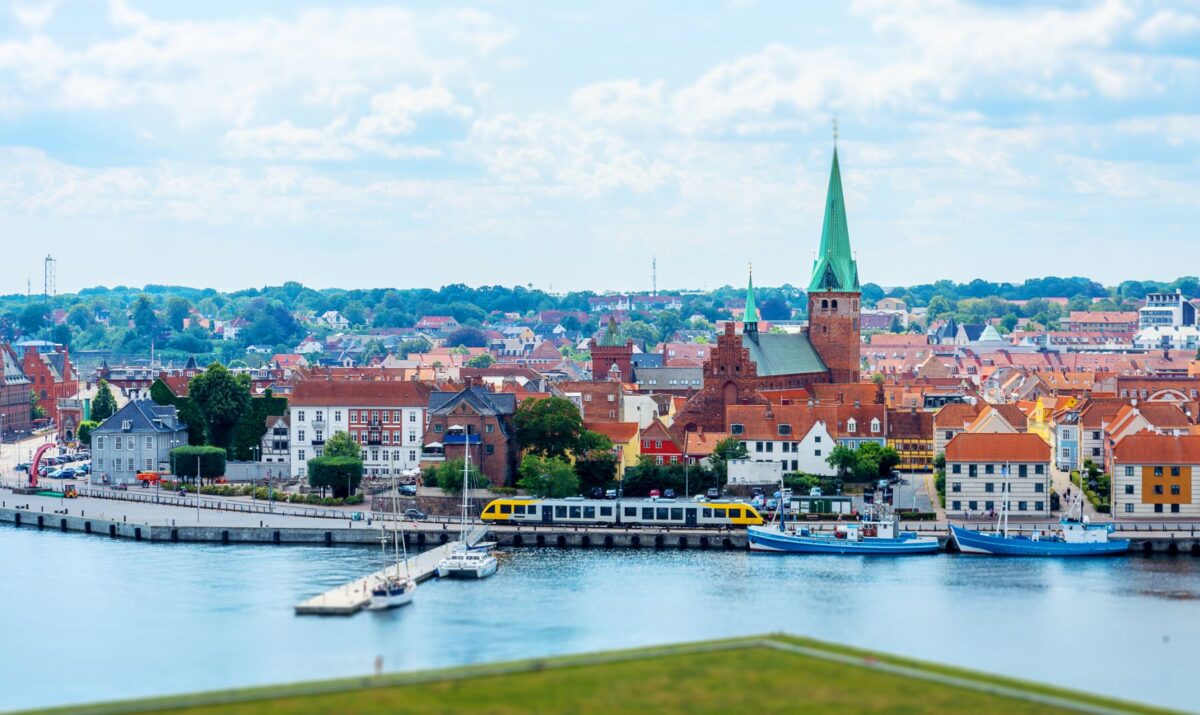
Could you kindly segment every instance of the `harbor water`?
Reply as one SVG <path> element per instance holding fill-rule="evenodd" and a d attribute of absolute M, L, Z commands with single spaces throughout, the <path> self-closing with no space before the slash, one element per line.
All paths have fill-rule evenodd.
<path fill-rule="evenodd" d="M 1030 560 L 942 555 L 901 558 L 845 556 L 787 556 L 741 552 L 521 549 L 504 552 L 498 575 L 483 582 L 430 582 L 419 587 L 413 605 L 393 611 L 340 618 L 295 617 L 295 603 L 387 564 L 379 549 L 149 544 L 7 526 L 0 529 L 0 628 L 7 654 L 0 669 L 0 710 L 372 673 L 377 655 L 388 672 L 778 631 L 797 634 L 1188 710 L 1200 708 L 1191 665 L 1200 645 L 1200 558 L 1135 556 L 1095 560 Z"/>

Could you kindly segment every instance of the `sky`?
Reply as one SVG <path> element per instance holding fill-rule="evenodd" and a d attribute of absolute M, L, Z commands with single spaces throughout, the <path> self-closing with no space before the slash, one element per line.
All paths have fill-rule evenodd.
<path fill-rule="evenodd" d="M 649 289 L 654 257 L 659 289 L 741 285 L 751 261 L 758 285 L 807 284 L 819 236 L 836 120 L 851 239 L 862 280 L 889 286 L 948 279 L 1018 280 L 1042 275 L 1086 275 L 1111 285 L 1125 279 L 1171 279 L 1200 269 L 1200 2 L 975 3 L 956 0 L 657 2 L 326 3 L 207 0 L 203 3 L 61 0 L 0 3 L 0 293 L 41 291 L 43 257 L 56 256 L 58 293 L 96 285 L 180 284 L 229 290 L 296 280 L 315 287 L 436 287 L 447 283 L 529 285 L 552 291 Z"/>

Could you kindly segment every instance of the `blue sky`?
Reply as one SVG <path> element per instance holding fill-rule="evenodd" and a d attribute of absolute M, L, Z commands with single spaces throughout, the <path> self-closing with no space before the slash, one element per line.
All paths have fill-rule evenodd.
<path fill-rule="evenodd" d="M 0 293 L 24 291 L 27 277 L 40 284 L 42 256 L 56 255 L 60 292 L 97 284 L 175 283 L 228 289 L 298 280 L 317 287 L 436 286 L 450 282 L 525 284 L 556 290 L 648 287 L 651 256 L 658 256 L 659 287 L 692 288 L 741 283 L 750 260 L 760 284 L 806 283 L 817 243 L 836 115 L 851 235 L 863 280 L 892 285 L 946 278 L 1008 280 L 1081 273 L 1111 283 L 1127 278 L 1167 279 L 1200 271 L 1200 2 L 969 3 L 950 0 L 862 0 L 848 4 L 779 2 L 387 3 L 56 1 L 19 0 L 0 7 Z"/>

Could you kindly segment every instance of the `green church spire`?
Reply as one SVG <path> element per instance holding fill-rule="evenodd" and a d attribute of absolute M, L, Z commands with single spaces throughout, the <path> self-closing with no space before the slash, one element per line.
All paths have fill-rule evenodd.
<path fill-rule="evenodd" d="M 837 150 L 835 142 L 830 178 L 825 206 L 824 221 L 819 254 L 815 262 L 808 292 L 834 291 L 859 292 L 860 288 L 856 263 L 851 252 Z"/>
<path fill-rule="evenodd" d="M 599 345 L 605 347 L 618 347 L 623 345 L 620 339 L 618 328 L 614 317 L 610 315 L 605 331 L 601 338 Z"/>
<path fill-rule="evenodd" d="M 744 312 L 743 317 L 743 332 L 748 333 L 757 332 L 758 313 L 756 305 L 752 276 L 752 265 L 749 269 L 748 286 Z"/>

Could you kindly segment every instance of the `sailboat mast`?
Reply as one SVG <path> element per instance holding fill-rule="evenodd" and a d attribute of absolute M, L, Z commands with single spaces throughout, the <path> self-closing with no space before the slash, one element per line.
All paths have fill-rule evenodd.
<path fill-rule="evenodd" d="M 461 510 L 461 528 L 462 532 L 461 537 L 465 543 L 467 531 L 468 500 L 469 480 L 469 451 L 470 446 L 469 435 L 469 427 L 464 425 L 463 429 L 464 437 L 464 462 L 463 485 L 463 498 Z"/>

